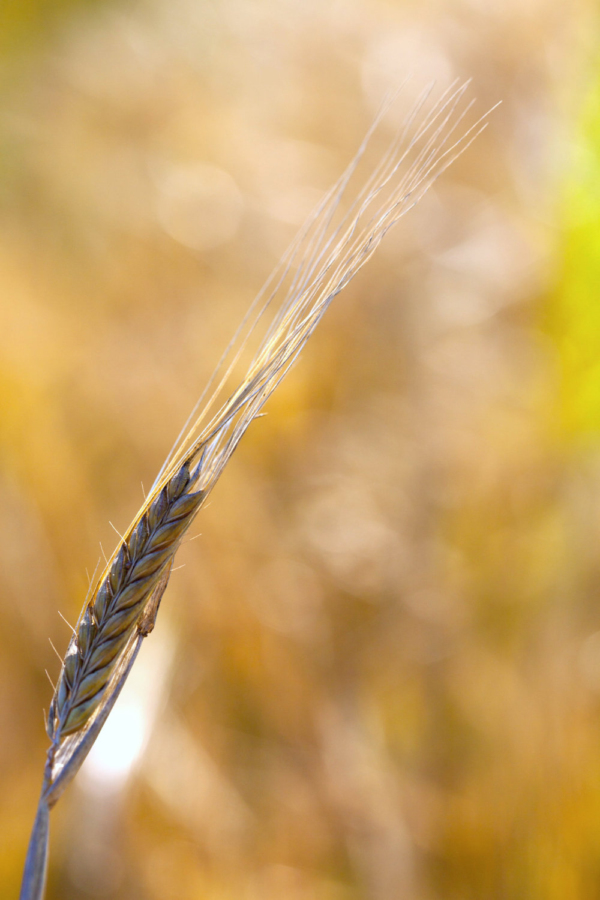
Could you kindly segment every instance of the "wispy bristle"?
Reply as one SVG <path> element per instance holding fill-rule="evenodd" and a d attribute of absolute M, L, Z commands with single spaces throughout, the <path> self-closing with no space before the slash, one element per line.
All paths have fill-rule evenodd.
<path fill-rule="evenodd" d="M 432 87 L 427 87 L 403 121 L 382 156 L 363 183 L 351 193 L 350 186 L 366 154 L 374 134 L 396 98 L 387 99 L 348 168 L 312 214 L 246 316 L 161 471 L 153 490 L 160 488 L 184 459 L 203 449 L 203 463 L 197 468 L 198 486 L 207 493 L 212 488 L 242 436 L 299 355 L 335 296 L 344 288 L 368 260 L 390 228 L 413 207 L 435 181 L 485 127 L 488 113 L 455 138 L 474 102 L 463 103 L 469 82 L 454 83 L 435 102 L 431 101 Z M 262 328 L 263 335 L 238 387 L 231 392 L 230 383 L 242 355 Z"/>

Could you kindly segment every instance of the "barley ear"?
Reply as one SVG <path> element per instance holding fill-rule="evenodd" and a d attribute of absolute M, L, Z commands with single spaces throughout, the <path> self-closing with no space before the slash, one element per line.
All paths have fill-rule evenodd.
<path fill-rule="evenodd" d="M 372 255 L 390 228 L 417 203 L 439 176 L 485 128 L 488 113 L 465 131 L 456 133 L 471 105 L 461 107 L 468 84 L 454 83 L 427 109 L 431 88 L 426 90 L 406 117 L 382 157 L 344 211 L 339 207 L 376 127 L 393 99 L 387 100 L 350 165 L 313 213 L 244 319 L 160 471 L 150 493 L 88 596 L 66 653 L 46 723 L 50 741 L 41 796 L 27 855 L 20 900 L 43 900 L 48 852 L 49 811 L 81 766 L 120 693 L 145 637 L 151 632 L 180 542 L 252 421 L 260 415 L 263 406 L 301 354 L 303 348 L 332 302 Z M 258 346 L 240 382 L 230 391 L 230 382 L 250 336 Z"/>

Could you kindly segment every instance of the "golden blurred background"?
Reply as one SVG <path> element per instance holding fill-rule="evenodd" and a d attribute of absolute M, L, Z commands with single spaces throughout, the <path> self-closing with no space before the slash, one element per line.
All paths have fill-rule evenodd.
<path fill-rule="evenodd" d="M 54 813 L 48 900 L 588 900 L 600 897 L 600 30 L 594 0 L 128 0 L 3 0 L 0 23 L 0 895 L 16 898 L 47 747 L 42 719 L 59 666 L 48 637 L 63 654 L 76 619 L 102 544 L 109 552 L 133 515 L 239 320 L 306 214 L 351 159 L 385 92 L 411 73 L 414 86 L 472 76 L 479 114 L 502 99 L 489 128 L 385 241 L 375 258 L 336 302 L 295 368 L 235 454 L 181 554 L 156 627 L 95 750 Z"/>

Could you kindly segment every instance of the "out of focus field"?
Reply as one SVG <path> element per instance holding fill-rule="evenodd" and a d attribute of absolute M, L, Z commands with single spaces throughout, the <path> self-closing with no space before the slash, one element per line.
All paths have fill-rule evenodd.
<path fill-rule="evenodd" d="M 472 76 L 479 113 L 503 99 L 490 127 L 386 240 L 379 253 L 334 306 L 262 419 L 251 427 L 182 552 L 155 630 L 97 749 L 54 813 L 48 900 L 592 900 L 600 896 L 600 29 L 595 3 L 554 0 L 432 0 L 423 4 L 377 0 L 141 0 L 137 3 L 12 1 L 0 15 L 0 895 L 16 898 L 47 745 L 42 718 L 59 665 L 47 638 L 63 653 L 75 620 L 102 545 L 109 552 L 126 527 L 240 318 L 307 213 L 351 158 L 385 91 L 411 72 L 415 96 L 425 83 Z"/>

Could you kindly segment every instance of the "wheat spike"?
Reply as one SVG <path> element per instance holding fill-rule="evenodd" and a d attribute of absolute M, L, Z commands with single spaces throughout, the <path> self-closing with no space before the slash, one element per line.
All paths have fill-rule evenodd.
<path fill-rule="evenodd" d="M 472 104 L 460 107 L 468 84 L 454 84 L 428 107 L 431 88 L 424 91 L 377 164 L 344 213 L 340 213 L 340 203 L 365 154 L 372 134 L 395 98 L 387 100 L 345 173 L 316 209 L 244 319 L 140 509 L 99 578 L 93 583 L 65 655 L 46 723 L 50 741 L 40 802 L 26 862 L 20 900 L 39 900 L 43 897 L 48 840 L 48 811 L 77 772 L 113 706 L 145 638 L 151 632 L 180 542 L 251 422 L 260 415 L 262 407 L 294 363 L 330 304 L 371 256 L 387 232 L 423 195 L 434 181 L 486 126 L 485 115 L 456 139 L 454 135 Z M 238 386 L 231 390 L 230 381 L 251 339 L 263 328 L 263 334 Z"/>
<path fill-rule="evenodd" d="M 93 599 L 86 605 L 66 654 L 58 686 L 52 701 L 48 718 L 48 736 L 56 743 L 83 728 L 99 706 L 120 654 L 130 639 L 150 596 L 173 557 L 179 542 L 203 500 L 204 492 L 190 490 L 190 476 L 188 464 L 183 464 L 128 532 L 114 557 L 110 568 L 100 583 Z"/>

